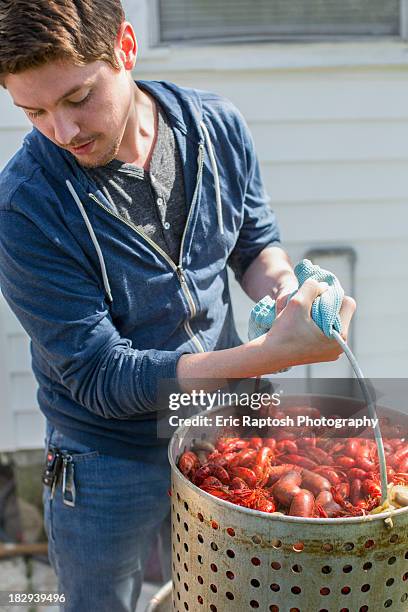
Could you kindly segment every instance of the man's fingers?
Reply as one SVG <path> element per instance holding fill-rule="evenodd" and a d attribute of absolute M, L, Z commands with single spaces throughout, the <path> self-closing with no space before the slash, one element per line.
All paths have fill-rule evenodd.
<path fill-rule="evenodd" d="M 295 295 L 293 301 L 305 307 L 310 311 L 313 301 L 328 289 L 328 284 L 324 282 L 319 282 L 313 279 L 308 279 L 303 284 Z M 346 336 L 352 318 L 356 308 L 356 304 L 353 298 L 346 296 L 343 299 L 339 314 L 342 322 L 342 331 Z"/>
<path fill-rule="evenodd" d="M 343 299 L 339 314 L 341 319 L 342 327 L 343 332 L 347 333 L 350 323 L 356 309 L 356 304 L 353 298 L 346 295 Z"/>
<path fill-rule="evenodd" d="M 302 285 L 294 297 L 298 299 L 299 302 L 303 303 L 311 308 L 311 306 L 314 300 L 328 289 L 328 284 L 323 282 L 319 283 L 319 282 L 313 279 L 307 279 Z"/>
<path fill-rule="evenodd" d="M 279 296 L 276 300 L 275 305 L 275 312 L 276 316 L 278 316 L 286 306 L 288 302 L 291 295 L 290 293 Z"/>

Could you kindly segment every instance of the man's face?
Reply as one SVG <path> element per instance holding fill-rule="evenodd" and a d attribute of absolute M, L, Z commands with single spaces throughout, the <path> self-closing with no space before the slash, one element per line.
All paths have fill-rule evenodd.
<path fill-rule="evenodd" d="M 133 101 L 134 86 L 128 71 L 123 68 L 116 70 L 105 62 L 99 60 L 79 67 L 68 61 L 59 60 L 14 75 L 10 74 L 5 78 L 5 84 L 16 105 L 21 106 L 32 123 L 40 132 L 58 146 L 72 153 L 80 164 L 85 167 L 95 167 L 105 165 L 117 156 Z"/>

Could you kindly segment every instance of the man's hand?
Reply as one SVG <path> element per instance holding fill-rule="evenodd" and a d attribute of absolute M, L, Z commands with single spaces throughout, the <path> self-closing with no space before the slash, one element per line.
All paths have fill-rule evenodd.
<path fill-rule="evenodd" d="M 219 387 L 216 379 L 247 378 L 268 374 L 293 366 L 337 360 L 343 351 L 336 340 L 326 337 L 310 316 L 313 301 L 327 289 L 327 284 L 309 278 L 297 292 L 277 317 L 269 332 L 253 340 L 235 348 L 197 354 L 182 355 L 178 363 L 177 376 L 183 391 L 188 391 L 194 387 L 188 379 L 200 379 L 207 378 L 205 390 L 211 390 Z M 356 307 L 353 298 L 344 296 L 340 312 L 342 327 L 342 337 L 346 340 L 350 323 Z"/>
<path fill-rule="evenodd" d="M 275 297 L 275 313 L 277 317 L 286 306 L 291 295 L 298 290 L 298 282 L 294 274 L 289 274 L 282 283 L 277 289 Z"/>
<path fill-rule="evenodd" d="M 328 289 L 327 283 L 320 283 L 310 278 L 301 287 L 277 317 L 270 331 L 266 334 L 263 348 L 266 354 L 276 351 L 276 346 L 280 346 L 280 355 L 285 361 L 287 365 L 299 365 L 337 360 L 343 352 L 337 341 L 326 337 L 311 317 L 311 307 L 314 300 Z M 339 313 L 342 324 L 342 336 L 346 341 L 350 323 L 356 307 L 355 301 L 351 297 L 345 296 Z"/>

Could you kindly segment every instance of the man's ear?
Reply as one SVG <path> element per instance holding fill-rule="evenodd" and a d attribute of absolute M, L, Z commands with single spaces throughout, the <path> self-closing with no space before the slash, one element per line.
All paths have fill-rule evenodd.
<path fill-rule="evenodd" d="M 134 30 L 131 24 L 125 21 L 121 26 L 116 40 L 115 51 L 119 62 L 127 71 L 132 71 L 136 63 L 138 48 L 137 42 Z"/>

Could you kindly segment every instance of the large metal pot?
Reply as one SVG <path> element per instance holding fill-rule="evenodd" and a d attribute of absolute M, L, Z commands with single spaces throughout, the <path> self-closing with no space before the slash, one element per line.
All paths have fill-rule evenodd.
<path fill-rule="evenodd" d="M 219 433 L 204 427 L 183 427 L 176 431 L 169 446 L 169 458 L 172 470 L 172 487 L 173 609 L 178 612 L 204 610 L 216 612 L 261 610 L 275 612 L 374 612 L 389 608 L 395 611 L 408 610 L 408 508 L 370 516 L 339 519 L 310 519 L 267 514 L 236 506 L 207 494 L 187 480 L 177 468 L 177 462 L 182 452 L 190 448 L 195 439 L 212 439 Z M 324 415 L 334 413 L 349 416 L 362 407 L 358 402 L 346 398 L 302 396 L 287 398 L 287 404 L 297 405 L 302 401 L 318 407 Z M 215 409 L 206 414 L 241 415 L 248 410 L 234 406 Z"/>

